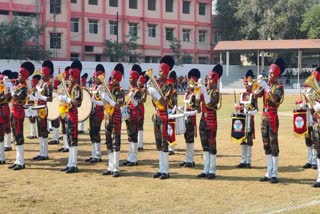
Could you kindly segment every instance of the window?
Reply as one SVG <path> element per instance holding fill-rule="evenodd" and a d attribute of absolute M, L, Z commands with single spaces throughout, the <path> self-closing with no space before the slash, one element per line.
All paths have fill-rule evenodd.
<path fill-rule="evenodd" d="M 132 9 L 137 9 L 137 0 L 129 0 L 129 8 Z"/>
<path fill-rule="evenodd" d="M 148 10 L 155 11 L 156 9 L 156 0 L 148 0 Z"/>
<path fill-rule="evenodd" d="M 101 55 L 99 54 L 97 55 L 95 55 L 95 61 L 97 62 L 101 62 Z"/>
<path fill-rule="evenodd" d="M 185 14 L 190 14 L 190 1 L 183 1 L 183 9 L 182 13 Z"/>
<path fill-rule="evenodd" d="M 50 0 L 50 13 L 53 14 L 60 14 L 61 12 L 61 0 Z"/>
<path fill-rule="evenodd" d="M 71 18 L 71 32 L 79 32 L 79 19 L 77 18 Z"/>
<path fill-rule="evenodd" d="M 208 58 L 206 57 L 198 57 L 198 64 L 208 64 Z"/>
<path fill-rule="evenodd" d="M 73 61 L 79 59 L 79 54 L 77 53 L 71 53 L 70 60 L 71 61 Z"/>
<path fill-rule="evenodd" d="M 112 7 L 118 7 L 118 0 L 109 0 L 109 6 Z"/>
<path fill-rule="evenodd" d="M 138 33 L 138 24 L 134 23 L 129 23 L 129 35 L 135 37 L 137 37 Z"/>
<path fill-rule="evenodd" d="M 88 3 L 90 5 L 98 5 L 98 0 L 89 0 Z"/>
<path fill-rule="evenodd" d="M 166 28 L 166 40 L 171 41 L 173 40 L 173 33 L 174 29 L 170 28 Z"/>
<path fill-rule="evenodd" d="M 111 35 L 117 35 L 118 33 L 118 26 L 116 21 L 110 21 L 109 23 L 110 27 L 109 30 Z"/>
<path fill-rule="evenodd" d="M 137 56 L 129 56 L 129 63 L 137 63 L 139 61 Z"/>
<path fill-rule="evenodd" d="M 71 0 L 71 3 L 77 3 L 77 0 Z"/>
<path fill-rule="evenodd" d="M 184 55 L 183 57 L 182 55 L 182 63 L 185 64 L 192 64 L 192 60 L 193 60 L 192 56 L 188 55 Z"/>
<path fill-rule="evenodd" d="M 89 20 L 89 33 L 96 34 L 98 33 L 98 21 L 96 20 Z"/>
<path fill-rule="evenodd" d="M 159 63 L 161 59 L 160 57 L 148 56 L 146 56 L 144 60 L 145 63 Z"/>
<path fill-rule="evenodd" d="M 206 31 L 199 31 L 199 42 L 206 42 Z"/>
<path fill-rule="evenodd" d="M 61 47 L 61 33 L 50 33 L 50 48 L 55 49 L 60 49 Z"/>
<path fill-rule="evenodd" d="M 173 12 L 173 0 L 166 0 L 166 12 Z"/>
<path fill-rule="evenodd" d="M 94 48 L 93 50 L 93 46 L 84 46 L 84 51 L 87 52 L 93 52 Z"/>
<path fill-rule="evenodd" d="M 148 27 L 148 37 L 152 37 L 155 38 L 156 36 L 156 25 L 152 24 L 149 24 Z"/>
<path fill-rule="evenodd" d="M 184 29 L 183 31 L 182 29 L 182 41 L 186 42 L 190 42 L 190 32 L 192 31 L 188 30 Z"/>
<path fill-rule="evenodd" d="M 204 3 L 199 3 L 199 15 L 206 15 L 206 4 Z"/>

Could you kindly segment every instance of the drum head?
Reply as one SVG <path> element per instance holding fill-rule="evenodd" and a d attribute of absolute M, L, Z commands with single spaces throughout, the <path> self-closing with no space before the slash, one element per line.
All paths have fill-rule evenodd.
<path fill-rule="evenodd" d="M 46 105 L 36 105 L 38 106 L 34 106 L 33 105 L 32 110 L 42 109 L 46 108 Z"/>
<path fill-rule="evenodd" d="M 83 88 L 83 98 L 81 106 L 78 109 L 78 121 L 81 122 L 85 121 L 90 115 L 91 109 L 92 111 L 92 106 L 91 97 L 89 91 L 87 89 Z"/>
<path fill-rule="evenodd" d="M 60 115 L 59 112 L 59 104 L 58 93 L 54 92 L 53 93 L 53 98 L 52 102 L 47 102 L 48 114 L 48 115 L 47 119 L 51 121 L 58 119 Z"/>

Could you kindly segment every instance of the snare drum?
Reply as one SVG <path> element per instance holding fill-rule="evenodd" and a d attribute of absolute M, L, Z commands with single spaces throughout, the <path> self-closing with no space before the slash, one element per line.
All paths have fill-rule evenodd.
<path fill-rule="evenodd" d="M 241 144 L 245 139 L 246 137 L 246 127 L 247 115 L 242 113 L 233 113 L 232 116 L 232 120 L 231 137 L 233 142 Z"/>
<path fill-rule="evenodd" d="M 185 115 L 183 114 L 172 114 L 174 115 L 169 115 L 169 119 L 173 119 L 174 117 L 175 121 L 175 131 L 176 135 L 181 135 L 185 133 L 186 132 L 185 119 Z"/>

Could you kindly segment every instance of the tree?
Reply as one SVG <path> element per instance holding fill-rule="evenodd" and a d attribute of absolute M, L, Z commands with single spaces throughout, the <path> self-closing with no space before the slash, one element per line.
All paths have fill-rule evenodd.
<path fill-rule="evenodd" d="M 15 16 L 12 22 L 0 22 L 0 58 L 5 59 L 20 59 L 41 60 L 46 59 L 51 56 L 51 52 L 45 50 L 45 48 L 39 44 L 39 38 L 42 33 L 44 29 L 44 26 L 34 26 L 32 23 L 33 17 L 23 18 Z"/>
<path fill-rule="evenodd" d="M 238 4 L 237 11 L 234 15 L 241 25 L 241 33 L 243 39 L 297 39 L 306 38 L 306 34 L 299 30 L 302 23 L 302 18 L 304 13 L 309 10 L 310 7 L 315 5 L 315 0 L 269 0 L 271 1 L 257 0 L 254 1 L 250 0 L 243 0 Z"/>
<path fill-rule="evenodd" d="M 109 57 L 110 61 L 113 62 L 120 61 L 124 61 L 132 62 L 134 63 L 139 62 L 142 57 L 142 54 L 138 51 L 141 47 L 141 45 L 137 44 L 137 41 L 138 37 L 132 36 L 128 36 L 126 37 L 130 39 L 128 41 L 124 41 L 117 44 L 117 41 L 107 40 L 106 40 L 105 44 L 105 48 L 103 54 L 105 56 Z"/>
<path fill-rule="evenodd" d="M 173 40 L 170 40 L 170 48 L 174 54 L 175 59 L 176 59 L 175 63 L 176 65 L 192 63 L 192 56 L 187 53 L 183 52 L 183 54 L 182 56 L 181 49 L 181 41 L 176 38 L 173 38 Z"/>
<path fill-rule="evenodd" d="M 237 5 L 239 4 L 239 0 L 217 0 L 216 8 L 218 13 L 218 17 L 217 15 L 214 20 L 214 27 L 221 30 L 222 40 L 237 40 L 241 39 L 240 29 L 240 25 L 239 21 L 234 15 L 237 11 L 238 10 Z"/>
<path fill-rule="evenodd" d="M 319 39 L 320 37 L 320 21 L 319 17 L 320 11 L 320 5 L 316 5 L 306 12 L 303 16 L 303 22 L 300 29 L 302 31 L 307 33 L 308 38 L 315 39 Z"/>

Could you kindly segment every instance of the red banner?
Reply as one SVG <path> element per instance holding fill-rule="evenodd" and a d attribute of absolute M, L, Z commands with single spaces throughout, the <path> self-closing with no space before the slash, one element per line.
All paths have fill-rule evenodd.
<path fill-rule="evenodd" d="M 307 110 L 305 109 L 299 109 L 297 110 L 293 110 L 293 122 L 294 134 L 298 135 L 299 136 L 305 136 L 308 132 L 308 127 L 307 114 Z"/>

